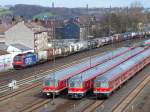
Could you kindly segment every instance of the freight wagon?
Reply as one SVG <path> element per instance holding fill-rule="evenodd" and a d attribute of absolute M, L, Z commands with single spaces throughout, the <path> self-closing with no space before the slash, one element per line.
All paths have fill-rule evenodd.
<path fill-rule="evenodd" d="M 139 47 L 137 48 L 136 48 L 125 53 L 115 58 L 104 63 L 87 70 L 76 75 L 72 77 L 68 80 L 68 96 L 71 98 L 81 98 L 85 96 L 87 92 L 87 91 L 92 90 L 93 86 L 93 82 L 94 78 L 95 78 L 99 75 L 105 74 L 104 73 L 120 64 L 134 56 L 144 51 L 147 47 L 145 48 Z"/>
<path fill-rule="evenodd" d="M 84 71 L 90 68 L 100 64 L 104 63 L 104 62 L 109 60 L 126 52 L 130 50 L 131 50 L 131 48 L 124 47 L 120 48 L 119 48 L 113 51 L 104 53 L 105 54 L 100 54 L 95 57 L 94 56 L 91 60 L 91 65 L 89 59 L 87 59 L 82 62 L 78 64 L 76 64 L 66 68 L 59 71 L 57 71 L 54 73 L 49 74 L 43 81 L 43 84 L 42 91 L 45 95 L 50 96 L 54 93 L 54 94 L 58 95 L 60 92 L 68 87 L 67 80 L 68 82 L 68 79 L 75 75 Z"/>
<path fill-rule="evenodd" d="M 143 52 L 137 55 L 126 61 L 114 68 L 109 71 L 108 71 L 101 76 L 96 77 L 96 79 L 94 81 L 94 87 L 93 91 L 95 95 L 96 96 L 101 98 L 103 97 L 108 98 L 113 91 L 119 87 L 129 79 L 132 77 L 139 71 L 148 64 L 150 63 L 150 49 L 148 49 Z"/>

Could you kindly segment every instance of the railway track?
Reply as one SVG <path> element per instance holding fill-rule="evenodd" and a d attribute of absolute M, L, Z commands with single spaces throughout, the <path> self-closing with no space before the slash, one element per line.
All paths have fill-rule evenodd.
<path fill-rule="evenodd" d="M 102 100 L 97 100 L 93 102 L 89 105 L 85 107 L 87 108 L 85 108 L 81 111 L 84 112 L 94 112 L 97 108 L 98 107 L 102 107 L 103 109 L 103 105 L 104 101 Z"/>
<path fill-rule="evenodd" d="M 23 93 L 27 91 L 29 91 L 34 88 L 39 86 L 42 84 L 39 82 L 37 83 L 35 83 L 35 84 L 31 86 L 25 87 L 23 89 L 16 91 L 11 92 L 7 94 L 1 95 L 0 97 L 0 101 L 1 103 L 10 99 L 13 97 Z"/>
<path fill-rule="evenodd" d="M 144 90 L 144 88 L 150 81 L 150 73 L 148 76 L 144 77 L 142 81 L 140 81 L 136 87 L 131 91 L 127 94 L 127 96 L 121 99 L 118 104 L 117 104 L 112 108 L 112 112 L 125 112 L 125 111 L 127 108 L 135 98 L 139 95 L 142 90 L 143 88 Z"/>
<path fill-rule="evenodd" d="M 113 112 L 123 112 L 120 110 L 124 110 L 131 102 L 139 93 L 140 90 L 146 86 L 146 85 L 150 80 L 150 76 L 146 76 L 148 77 L 144 77 L 142 81 L 140 81 L 136 87 L 137 88 L 135 88 L 126 95 L 127 96 L 120 100 L 120 101 L 117 106 L 116 104 L 114 108 L 113 106 Z M 75 112 L 95 112 L 96 110 L 100 111 L 100 109 L 103 109 L 103 105 L 105 101 L 103 100 L 92 100 L 92 101 L 80 109 L 78 110 L 79 109 L 75 109 Z M 52 99 L 37 99 L 36 101 L 30 104 L 31 105 L 24 108 L 20 111 L 18 112 L 30 112 L 38 110 L 39 108 L 45 106 L 43 105 L 48 105 L 48 103 L 51 103 Z M 125 102 L 124 104 L 121 102 Z M 120 105 L 122 105 L 121 107 L 120 109 Z M 85 102 L 87 100 L 86 98 Z M 127 98 L 130 97 L 129 99 Z M 138 91 L 137 89 L 138 87 Z M 135 93 L 136 91 L 136 95 Z"/>
<path fill-rule="evenodd" d="M 27 84 L 28 85 L 32 84 L 36 81 L 38 81 L 38 82 L 40 86 L 40 82 L 39 81 L 49 73 L 53 71 L 53 69 L 48 69 L 47 71 L 41 70 L 40 70 L 35 73 L 36 72 L 32 72 L 29 74 L 34 76 L 31 76 L 17 81 L 19 87 Z M 19 112 L 31 112 L 28 110 L 33 110 L 33 111 L 50 102 L 49 98 L 48 100 L 44 99 L 45 100 L 41 99 L 39 100 L 38 100 L 32 104 L 31 105 L 33 106 L 25 108 L 21 111 Z M 35 85 L 30 87 L 25 87 L 24 89 L 17 91 L 13 91 L 15 92 L 0 97 L 0 102 L 3 101 L 7 100 L 12 97 L 20 94 L 25 92 L 26 91 L 30 91 L 32 88 L 37 87 Z M 103 101 L 95 101 L 93 102 L 86 106 L 87 107 L 83 109 L 83 112 L 88 112 L 92 111 L 91 112 L 95 110 L 95 109 L 103 104 Z M 84 59 L 75 61 L 69 64 L 67 64 L 64 66 L 60 66 L 54 69 L 56 70 L 54 71 L 59 70 L 65 68 L 63 67 L 72 66 L 70 65 L 75 64 L 81 62 L 83 60 L 89 58 L 89 57 L 85 58 Z M 7 85 L 4 85 L 0 87 L 0 92 L 5 92 L 10 90 Z M 93 57 L 97 55 L 97 54 L 93 56 Z M 42 73 L 39 72 L 41 71 Z M 34 75 L 32 74 L 34 73 Z M 38 84 L 37 85 L 38 87 Z"/>
<path fill-rule="evenodd" d="M 21 80 L 28 77 L 33 76 L 37 76 L 37 74 L 42 73 L 45 71 L 46 71 L 54 69 L 53 65 L 54 64 L 50 62 L 52 61 L 49 62 L 28 68 L 21 70 L 17 71 L 19 70 L 11 70 L 7 72 L 4 72 L 0 74 L 0 85 L 3 86 L 1 85 L 6 85 L 9 81 L 13 79 L 17 80 Z M 63 66 L 65 62 L 66 63 L 70 63 L 70 62 L 78 60 L 89 56 L 89 52 L 91 56 L 92 55 L 95 55 L 99 53 L 100 52 L 109 51 L 107 50 L 112 50 L 113 48 L 117 48 L 123 46 L 125 46 L 129 44 L 134 43 L 145 40 L 145 39 L 140 40 L 138 39 L 134 40 L 130 40 L 117 43 L 113 45 L 114 44 L 104 46 L 104 47 L 99 48 L 95 49 L 94 49 L 91 51 L 87 51 L 79 53 L 66 57 L 65 58 L 65 59 L 61 58 L 57 60 L 56 59 L 56 64 L 54 65 L 59 66 L 61 66 L 59 65 Z M 65 61 L 66 58 L 67 61 Z"/>
<path fill-rule="evenodd" d="M 37 101 L 31 104 L 30 105 L 30 106 L 24 108 L 20 111 L 18 112 L 30 112 L 37 111 L 35 110 L 51 102 L 53 100 L 49 99 L 38 99 Z"/>
<path fill-rule="evenodd" d="M 49 67 L 49 68 L 45 70 L 46 69 L 40 69 L 38 70 L 34 68 L 36 66 L 33 67 L 33 71 L 31 72 L 26 72 L 28 73 L 24 72 L 25 69 L 23 69 L 23 72 L 22 74 L 27 74 L 30 76 L 28 77 L 25 75 L 21 76 L 21 78 L 20 80 L 30 79 L 28 80 L 33 79 L 43 76 L 43 74 L 48 74 L 55 70 L 56 71 L 62 69 L 66 67 L 68 67 L 74 64 L 77 64 L 87 59 L 91 59 L 87 56 L 84 58 L 79 56 L 78 59 L 79 60 L 76 60 L 67 64 L 62 65 L 58 65 L 55 69 L 53 65 L 51 66 L 53 67 Z M 8 83 L 7 78 L 4 78 L 4 80 L 0 79 L 0 85 L 3 86 L 7 84 Z M 93 55 L 92 54 L 92 58 L 95 57 L 101 53 L 98 53 L 100 52 L 96 53 Z M 19 79 L 20 75 L 18 72 L 16 77 L 15 75 L 16 80 L 17 79 Z M 12 77 L 13 75 L 13 72 L 9 72 L 12 74 L 12 76 L 9 77 L 9 79 L 14 79 Z M 21 70 L 18 71 L 19 73 L 20 71 Z M 14 70 L 16 71 L 18 70 Z M 1 78 L 1 74 L 0 76 Z"/>
<path fill-rule="evenodd" d="M 36 81 L 40 81 L 46 76 L 50 73 L 51 73 L 55 70 L 56 71 L 58 71 L 66 67 L 72 66 L 73 64 L 77 64 L 87 59 L 89 59 L 89 57 L 85 58 L 84 58 L 80 60 L 75 61 L 71 63 L 67 64 L 63 66 L 59 66 L 56 68 L 45 71 L 41 73 L 37 73 L 37 75 L 35 76 L 31 76 L 21 80 L 17 80 L 17 86 L 19 87 L 25 85 L 31 84 L 35 82 Z M 4 85 L 0 86 L 0 93 L 3 93 L 8 91 L 11 89 L 7 86 L 9 85 Z M 95 57 L 100 54 L 95 54 L 97 55 L 94 55 L 91 57 Z M 103 54 L 102 52 L 101 54 Z"/>

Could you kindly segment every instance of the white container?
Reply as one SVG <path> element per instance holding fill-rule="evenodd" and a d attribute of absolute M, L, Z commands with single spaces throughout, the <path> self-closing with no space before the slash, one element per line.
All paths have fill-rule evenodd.
<path fill-rule="evenodd" d="M 39 51 L 38 54 L 38 61 L 43 61 L 48 59 L 47 55 L 47 51 Z"/>

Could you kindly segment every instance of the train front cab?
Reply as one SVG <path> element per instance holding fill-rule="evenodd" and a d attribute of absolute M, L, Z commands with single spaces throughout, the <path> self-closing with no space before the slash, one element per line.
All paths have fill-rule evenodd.
<path fill-rule="evenodd" d="M 109 86 L 109 82 L 108 84 L 107 80 L 95 80 L 94 85 L 94 90 L 93 88 L 94 95 L 98 98 L 109 98 L 109 97 L 111 93 L 110 90 L 111 92 L 111 88 Z"/>
<path fill-rule="evenodd" d="M 74 99 L 80 99 L 84 97 L 85 95 L 85 93 L 82 82 L 80 81 L 73 81 L 68 83 L 70 84 L 67 86 L 69 86 L 68 91 L 68 97 Z"/>
<path fill-rule="evenodd" d="M 20 69 L 24 66 L 23 59 L 23 55 L 19 54 L 21 55 L 16 55 L 13 60 L 13 67 L 16 69 Z"/>
<path fill-rule="evenodd" d="M 52 95 L 57 96 L 59 94 L 58 89 L 57 91 L 58 85 L 56 79 L 55 81 L 48 79 L 44 79 L 43 82 L 42 93 L 45 95 L 43 96 L 52 97 L 54 96 Z"/>

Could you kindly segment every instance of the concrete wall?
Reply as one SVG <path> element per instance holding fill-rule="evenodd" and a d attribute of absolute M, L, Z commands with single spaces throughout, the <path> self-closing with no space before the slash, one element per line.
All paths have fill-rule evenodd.
<path fill-rule="evenodd" d="M 34 49 L 34 33 L 26 26 L 25 26 L 23 22 L 21 22 L 17 24 L 11 28 L 7 31 L 5 32 L 6 40 L 6 44 L 9 44 L 7 45 L 12 44 L 19 43 L 26 46 L 31 48 Z"/>
<path fill-rule="evenodd" d="M 13 59 L 15 55 L 11 54 L 7 54 L 5 55 L 0 55 L 0 72 L 5 71 L 6 71 L 13 68 L 12 64 L 13 60 Z"/>

